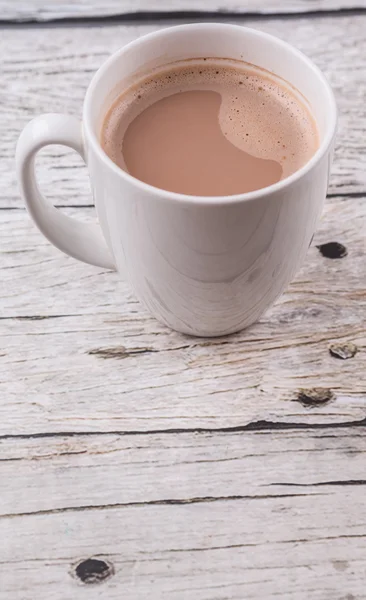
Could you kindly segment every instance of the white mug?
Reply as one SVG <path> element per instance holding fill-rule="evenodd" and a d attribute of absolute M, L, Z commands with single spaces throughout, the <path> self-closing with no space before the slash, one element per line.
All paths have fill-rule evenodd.
<path fill-rule="evenodd" d="M 228 24 L 191 24 L 161 30 L 137 39 L 112 55 L 93 77 L 85 97 L 82 123 L 70 116 L 47 114 L 32 120 L 21 133 L 16 152 L 18 177 L 28 210 L 42 233 L 62 251 L 84 262 L 126 273 L 138 297 L 157 319 L 177 331 L 197 336 L 216 336 L 236 332 L 254 323 L 285 289 L 304 258 L 312 238 L 326 195 L 336 128 L 336 106 L 331 88 L 318 68 L 300 52 L 283 41 L 259 31 Z M 223 197 L 200 197 L 168 192 L 143 183 L 122 170 L 109 159 L 100 145 L 100 132 L 104 116 L 115 98 L 136 76 L 179 59 L 218 57 L 246 61 L 272 72 L 294 86 L 307 100 L 318 127 L 320 138 L 320 147 L 306 165 L 287 178 L 258 191 Z M 84 159 L 88 167 L 100 227 L 79 222 L 61 213 L 42 196 L 36 182 L 34 168 L 35 156 L 41 148 L 50 144 L 62 144 L 76 150 Z"/>

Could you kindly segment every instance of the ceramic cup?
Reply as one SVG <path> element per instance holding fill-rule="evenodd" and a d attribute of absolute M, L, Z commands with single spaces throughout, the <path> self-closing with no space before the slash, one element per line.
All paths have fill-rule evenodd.
<path fill-rule="evenodd" d="M 93 77 L 85 97 L 82 122 L 74 117 L 55 114 L 40 115 L 26 126 L 19 139 L 16 156 L 18 177 L 28 210 L 42 233 L 60 250 L 86 263 L 117 270 L 130 281 L 139 299 L 158 320 L 177 331 L 198 336 L 216 336 L 236 332 L 255 322 L 283 291 L 304 259 L 320 215 L 326 194 L 336 127 L 336 108 L 333 94 L 324 76 L 306 56 L 283 41 L 259 31 L 228 24 L 191 24 L 161 30 L 137 39 L 112 55 Z M 305 166 L 287 178 L 261 190 L 228 197 L 198 197 L 163 191 L 138 180 L 116 166 L 104 152 L 100 144 L 100 132 L 104 116 L 115 98 L 134 78 L 152 69 L 178 60 L 201 57 L 220 57 L 246 61 L 272 72 L 297 88 L 305 98 L 317 123 L 320 137 L 319 149 Z M 88 167 L 99 224 L 85 224 L 61 213 L 44 198 L 38 189 L 34 168 L 36 153 L 48 144 L 62 144 L 76 150 L 84 159 Z"/>

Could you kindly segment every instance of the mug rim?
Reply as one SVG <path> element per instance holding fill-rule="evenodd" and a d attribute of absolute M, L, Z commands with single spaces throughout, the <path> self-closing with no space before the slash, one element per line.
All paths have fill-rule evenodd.
<path fill-rule="evenodd" d="M 83 107 L 83 130 L 87 137 L 89 142 L 100 159 L 120 177 L 144 191 L 161 199 L 192 205 L 213 205 L 232 204 L 255 200 L 277 193 L 303 178 L 314 168 L 329 150 L 336 132 L 337 120 L 337 107 L 333 91 L 326 77 L 317 65 L 300 50 L 276 36 L 250 27 L 226 23 L 205 23 L 184 24 L 161 29 L 151 32 L 136 39 L 123 46 L 109 57 L 94 74 L 86 92 Z M 112 65 L 119 58 L 125 53 L 138 48 L 147 41 L 173 31 L 193 29 L 209 30 L 212 29 L 239 30 L 244 33 L 249 31 L 251 35 L 255 35 L 259 38 L 265 38 L 289 51 L 309 66 L 321 82 L 326 92 L 329 109 L 330 119 L 324 138 L 313 156 L 299 169 L 287 177 L 271 185 L 252 191 L 233 195 L 211 196 L 204 196 L 183 194 L 162 189 L 144 182 L 118 167 L 108 156 L 103 149 L 91 122 L 91 104 L 93 94 L 101 77 Z"/>

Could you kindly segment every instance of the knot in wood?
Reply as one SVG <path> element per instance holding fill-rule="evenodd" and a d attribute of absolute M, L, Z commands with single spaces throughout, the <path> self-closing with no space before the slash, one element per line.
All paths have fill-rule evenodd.
<path fill-rule="evenodd" d="M 309 407 L 314 407 L 323 405 L 335 399 L 334 393 L 330 389 L 322 388 L 314 388 L 310 389 L 300 389 L 295 400 L 299 402 L 304 406 Z"/>
<path fill-rule="evenodd" d="M 358 350 L 357 346 L 351 342 L 340 344 L 335 343 L 329 345 L 329 351 L 332 356 L 339 359 L 345 360 L 354 357 Z"/>
<path fill-rule="evenodd" d="M 115 347 L 95 349 L 88 351 L 88 354 L 92 356 L 96 356 L 103 359 L 122 359 L 142 354 L 147 354 L 156 351 L 151 348 L 144 347 L 140 348 L 133 348 L 127 349 L 123 346 L 117 346 Z"/>
<path fill-rule="evenodd" d="M 339 259 L 344 257 L 347 255 L 347 251 L 346 247 L 342 244 L 338 242 L 329 242 L 324 244 L 318 245 L 317 247 L 321 254 L 326 258 L 335 259 Z"/>
<path fill-rule="evenodd" d="M 92 558 L 88 558 L 78 563 L 75 569 L 75 574 L 77 578 L 81 581 L 86 584 L 95 584 L 104 581 L 110 577 L 114 574 L 114 569 L 112 564 L 100 559 Z"/>

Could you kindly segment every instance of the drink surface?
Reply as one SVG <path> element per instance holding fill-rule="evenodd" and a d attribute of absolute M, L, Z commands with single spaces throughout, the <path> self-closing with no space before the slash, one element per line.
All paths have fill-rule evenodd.
<path fill-rule="evenodd" d="M 266 187 L 292 174 L 308 162 L 319 146 L 317 127 L 305 100 L 289 84 L 265 71 L 246 63 L 221 59 L 196 59 L 173 64 L 153 72 L 124 91 L 108 110 L 102 127 L 101 144 L 106 153 L 119 167 L 144 182 L 164 190 L 198 196 L 223 196 L 244 193 Z"/>

